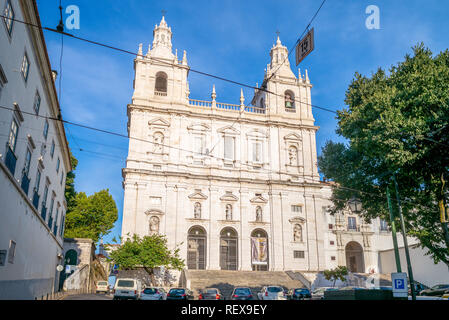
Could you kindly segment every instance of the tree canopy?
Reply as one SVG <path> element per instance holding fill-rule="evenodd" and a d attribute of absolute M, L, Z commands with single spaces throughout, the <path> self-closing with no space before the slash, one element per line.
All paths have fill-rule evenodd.
<path fill-rule="evenodd" d="M 324 272 L 323 273 L 326 280 L 331 281 L 333 280 L 333 287 L 335 287 L 335 283 L 337 280 L 344 281 L 346 280 L 346 276 L 348 275 L 348 270 L 346 266 L 339 266 L 334 269 L 328 270 L 324 270 Z"/>
<path fill-rule="evenodd" d="M 337 133 L 348 140 L 347 144 L 330 142 L 326 143 L 318 160 L 320 169 L 327 179 L 337 182 L 339 186 L 333 189 L 333 212 L 337 212 L 353 197 L 360 199 L 365 210 L 364 217 L 368 220 L 378 217 L 388 220 L 389 214 L 385 195 L 387 186 L 391 186 L 393 172 L 398 183 L 405 221 L 408 234 L 417 238 L 423 247 L 427 248 L 436 262 L 441 261 L 449 265 L 449 234 L 442 215 L 447 215 L 445 207 L 447 202 L 448 192 L 446 181 L 449 171 L 449 50 L 442 52 L 435 56 L 422 43 L 413 48 L 413 55 L 406 55 L 404 60 L 389 70 L 389 74 L 380 68 L 370 78 L 357 73 L 347 91 L 345 102 L 348 107 L 338 112 L 338 126 Z M 443 213 L 439 210 L 443 204 Z M 394 205 L 395 213 L 398 206 Z"/>
<path fill-rule="evenodd" d="M 135 235 L 125 241 L 116 249 L 110 252 L 110 258 L 118 265 L 120 270 L 129 270 L 141 267 L 150 275 L 153 276 L 155 268 L 161 267 L 163 266 L 170 269 L 182 270 L 184 267 L 184 260 L 181 259 L 179 255 L 179 248 L 170 251 L 167 246 L 167 238 L 163 235 L 155 234 L 142 237 Z"/>

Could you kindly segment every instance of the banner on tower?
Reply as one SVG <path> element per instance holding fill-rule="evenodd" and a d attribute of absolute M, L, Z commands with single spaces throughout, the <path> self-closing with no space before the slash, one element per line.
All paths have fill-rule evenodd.
<path fill-rule="evenodd" d="M 312 28 L 307 34 L 298 44 L 296 47 L 296 66 L 298 66 L 301 61 L 305 59 L 305 58 L 309 53 L 313 51 L 314 47 L 314 29 Z"/>

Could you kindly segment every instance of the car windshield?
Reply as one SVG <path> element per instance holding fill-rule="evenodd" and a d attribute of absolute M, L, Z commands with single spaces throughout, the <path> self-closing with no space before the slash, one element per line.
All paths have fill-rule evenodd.
<path fill-rule="evenodd" d="M 134 281 L 132 280 L 119 280 L 117 284 L 118 287 L 133 288 L 134 286 Z"/>
<path fill-rule="evenodd" d="M 107 285 L 107 282 L 98 282 L 98 285 L 104 286 Z"/>
<path fill-rule="evenodd" d="M 275 293 L 282 292 L 283 290 L 282 288 L 278 287 L 269 287 L 268 286 L 267 291 L 271 293 Z"/>
<path fill-rule="evenodd" d="M 237 295 L 250 295 L 251 293 L 249 289 L 245 288 L 237 288 L 239 289 L 235 289 L 234 294 Z"/>
<path fill-rule="evenodd" d="M 157 289 L 155 288 L 145 288 L 143 292 L 145 294 L 155 294 L 157 293 Z"/>
<path fill-rule="evenodd" d="M 295 289 L 295 293 L 307 293 L 310 292 L 306 289 Z"/>
<path fill-rule="evenodd" d="M 217 289 L 206 289 L 205 294 L 216 294 L 218 293 Z"/>
<path fill-rule="evenodd" d="M 448 288 L 449 286 L 449 285 L 439 284 L 441 285 L 437 285 L 432 288 L 434 289 L 441 289 Z"/>
<path fill-rule="evenodd" d="M 185 292 L 185 290 L 183 289 L 171 289 L 169 293 L 172 294 L 184 294 Z"/>

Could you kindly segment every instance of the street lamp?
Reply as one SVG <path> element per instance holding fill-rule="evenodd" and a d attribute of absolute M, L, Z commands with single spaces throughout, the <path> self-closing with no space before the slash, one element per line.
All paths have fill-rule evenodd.
<path fill-rule="evenodd" d="M 359 214 L 362 210 L 362 205 L 361 201 L 355 198 L 352 198 L 349 202 L 349 206 L 351 211 L 356 214 Z"/>

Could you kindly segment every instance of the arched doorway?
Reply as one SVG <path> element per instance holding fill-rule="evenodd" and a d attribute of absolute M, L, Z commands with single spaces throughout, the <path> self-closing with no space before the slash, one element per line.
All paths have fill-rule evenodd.
<path fill-rule="evenodd" d="M 236 231 L 232 228 L 228 227 L 223 229 L 220 234 L 220 266 L 222 270 L 237 270 L 238 260 L 238 236 Z"/>
<path fill-rule="evenodd" d="M 199 226 L 191 227 L 188 233 L 188 239 L 187 243 L 188 247 L 187 258 L 187 269 L 206 269 L 206 232 L 203 228 Z"/>
<path fill-rule="evenodd" d="M 255 271 L 268 271 L 269 266 L 268 249 L 268 236 L 265 230 L 259 229 L 255 229 L 251 234 L 251 248 L 252 270 Z"/>
<path fill-rule="evenodd" d="M 363 250 L 362 246 L 357 242 L 353 241 L 352 241 L 347 244 L 345 248 L 346 260 L 346 265 L 348 269 L 348 271 L 355 273 L 364 273 L 365 271 L 364 263 Z"/>
<path fill-rule="evenodd" d="M 67 251 L 65 255 L 65 265 L 77 265 L 77 257 L 78 255 L 76 251 L 77 250 L 71 249 Z"/>

